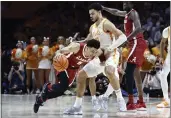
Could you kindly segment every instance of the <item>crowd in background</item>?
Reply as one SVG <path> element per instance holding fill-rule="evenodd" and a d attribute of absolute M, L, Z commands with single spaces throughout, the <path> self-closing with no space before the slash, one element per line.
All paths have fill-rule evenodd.
<path fill-rule="evenodd" d="M 41 86 L 46 82 L 38 82 L 30 81 L 30 86 L 26 86 L 28 82 L 28 74 L 26 65 L 27 61 L 23 59 L 23 69 L 17 69 L 17 67 L 20 68 L 20 64 L 13 61 L 12 58 L 12 52 L 14 48 L 17 48 L 22 45 L 21 49 L 25 51 L 30 43 L 31 38 L 35 38 L 37 45 L 44 45 L 43 42 L 47 43 L 44 37 L 49 38 L 47 44 L 49 48 L 53 48 L 54 46 L 59 45 L 66 46 L 70 42 L 66 42 L 69 36 L 73 36 L 76 32 L 80 33 L 77 40 L 83 40 L 86 35 L 88 34 L 89 28 L 92 23 L 89 19 L 88 9 L 88 5 L 92 3 L 84 2 L 58 2 L 58 4 L 49 4 L 45 7 L 43 7 L 34 13 L 30 18 L 23 21 L 19 24 L 15 25 L 15 28 L 9 30 L 9 27 L 4 26 L 2 29 L 2 52 L 1 56 L 2 62 L 2 74 L 1 80 L 3 88 L 1 93 L 13 93 L 14 89 L 15 91 L 22 90 L 22 93 L 29 93 L 34 92 L 32 93 L 40 92 Z M 145 38 L 148 42 L 150 49 L 155 47 L 159 45 L 162 37 L 162 32 L 164 28 L 170 25 L 170 4 L 163 2 L 138 2 L 135 4 L 135 8 L 138 12 L 141 20 L 141 23 Z M 123 31 L 123 18 L 117 17 L 110 14 L 106 12 L 102 13 L 114 23 L 117 27 Z M 99 2 L 105 6 L 115 8 L 122 10 L 122 2 Z M 104 83 L 103 82 L 99 83 L 97 79 L 98 89 L 103 92 L 105 91 L 101 89 Z M 31 75 L 30 80 L 35 80 L 35 73 Z M 16 90 L 15 83 L 19 84 Z M 122 83 L 122 88 L 124 88 L 124 80 Z M 53 53 L 49 59 L 50 61 L 52 58 Z M 18 80 L 13 80 L 13 76 Z M 47 77 L 46 81 L 47 83 L 48 79 Z M 160 87 L 156 89 L 162 89 Z M 16 71 L 17 70 L 23 70 L 21 71 Z M 12 73 L 15 71 L 14 75 Z M 6 20 L 6 24 L 8 23 Z M 24 42 L 17 42 L 22 41 Z"/>

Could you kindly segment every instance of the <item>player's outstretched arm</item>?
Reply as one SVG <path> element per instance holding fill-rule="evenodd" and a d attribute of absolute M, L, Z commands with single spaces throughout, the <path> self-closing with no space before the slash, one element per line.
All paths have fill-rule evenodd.
<path fill-rule="evenodd" d="M 89 40 L 93 39 L 92 32 L 91 34 L 92 27 L 92 25 L 89 29 L 89 33 L 85 39 L 80 41 L 75 41 L 78 43 L 84 42 L 84 43 L 88 41 Z"/>
<path fill-rule="evenodd" d="M 108 12 L 112 14 L 113 15 L 118 16 L 125 17 L 125 16 L 127 12 L 125 11 L 121 11 L 117 9 L 105 7 L 103 5 L 102 8 L 103 10 Z"/>
<path fill-rule="evenodd" d="M 86 42 L 87 42 L 87 41 L 92 39 L 91 33 L 89 33 L 85 39 L 80 41 L 76 41 L 77 43 Z"/>
<path fill-rule="evenodd" d="M 107 22 L 104 22 L 104 30 L 107 32 L 111 32 L 115 37 L 116 41 L 114 40 L 112 44 L 108 49 L 108 51 L 112 51 L 116 48 L 117 48 L 124 43 L 127 39 L 124 33 L 115 27 L 115 25 L 109 21 L 105 21 Z"/>
<path fill-rule="evenodd" d="M 73 42 L 68 45 L 68 46 L 61 49 L 57 51 L 56 51 L 55 55 L 58 55 L 60 53 L 61 54 L 65 54 L 73 52 L 73 53 L 77 53 L 78 52 L 80 48 L 80 44 L 75 42 Z"/>

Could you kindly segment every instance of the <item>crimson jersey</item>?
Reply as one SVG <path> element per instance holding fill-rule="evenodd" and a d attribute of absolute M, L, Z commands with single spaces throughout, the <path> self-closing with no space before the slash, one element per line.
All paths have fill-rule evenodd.
<path fill-rule="evenodd" d="M 133 20 L 129 19 L 129 16 L 131 12 L 136 12 L 133 8 L 130 12 L 125 15 L 124 23 L 124 27 L 125 33 L 127 37 L 132 33 L 135 28 L 134 25 Z M 133 38 L 133 39 L 129 40 L 129 44 L 132 45 L 134 42 L 134 38 L 135 39 L 139 40 L 137 41 L 137 45 L 142 44 L 142 41 L 144 43 L 145 42 L 144 38 L 143 33 L 139 33 L 136 35 L 137 36 Z"/>
<path fill-rule="evenodd" d="M 88 63 L 91 59 L 90 58 L 86 58 L 84 54 L 84 51 L 86 44 L 82 43 L 80 43 L 80 49 L 76 54 L 70 53 L 68 56 L 69 63 L 69 67 L 78 68 L 82 65 L 84 65 Z"/>
<path fill-rule="evenodd" d="M 133 39 L 128 40 L 129 51 L 128 60 L 129 63 L 132 63 L 137 65 L 137 67 L 141 67 L 141 66 L 143 62 L 144 56 L 143 57 L 144 52 L 147 47 L 146 41 L 144 39 L 143 32 L 142 34 L 141 32 L 137 34 L 136 37 L 132 38 Z M 131 12 L 136 12 L 133 8 L 130 12 L 125 15 L 124 24 L 125 33 L 127 37 L 131 34 L 134 30 L 135 29 L 133 20 L 129 19 L 129 16 Z"/>
<path fill-rule="evenodd" d="M 75 79 L 75 77 L 78 71 L 80 66 L 87 64 L 91 59 L 90 58 L 86 58 L 84 54 L 84 51 L 86 44 L 82 43 L 80 43 L 80 47 L 79 51 L 75 54 L 73 53 L 69 53 L 71 54 L 66 55 L 68 59 L 69 63 L 69 67 L 65 70 L 67 71 L 65 71 L 68 77 L 69 86 L 71 86 L 73 82 Z M 59 82 L 58 80 L 57 83 Z"/>

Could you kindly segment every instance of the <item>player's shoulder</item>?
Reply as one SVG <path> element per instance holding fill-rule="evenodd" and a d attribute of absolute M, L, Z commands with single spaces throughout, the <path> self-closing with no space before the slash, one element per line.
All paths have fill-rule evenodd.
<path fill-rule="evenodd" d="M 103 22 L 103 26 L 106 27 L 107 26 L 114 25 L 114 23 L 113 23 L 109 20 L 105 18 Z"/>
<path fill-rule="evenodd" d="M 89 30 L 89 32 L 91 32 L 93 27 L 97 26 L 95 24 L 94 22 L 90 27 Z"/>

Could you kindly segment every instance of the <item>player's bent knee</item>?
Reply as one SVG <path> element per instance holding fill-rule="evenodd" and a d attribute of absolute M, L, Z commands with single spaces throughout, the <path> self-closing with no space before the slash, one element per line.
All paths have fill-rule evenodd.
<path fill-rule="evenodd" d="M 113 76 L 115 72 L 115 68 L 112 66 L 107 66 L 106 68 L 105 66 L 105 71 L 106 75 L 111 76 Z"/>

